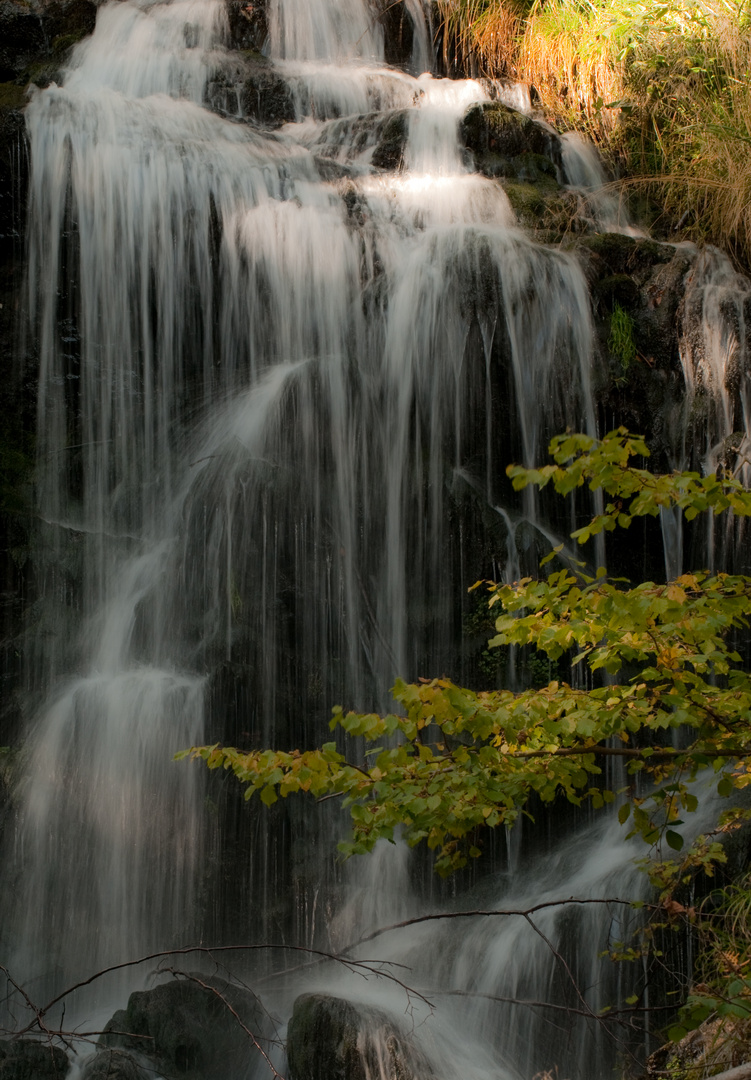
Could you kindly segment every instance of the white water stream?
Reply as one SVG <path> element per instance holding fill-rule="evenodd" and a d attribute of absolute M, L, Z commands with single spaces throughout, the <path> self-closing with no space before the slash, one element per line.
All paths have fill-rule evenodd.
<path fill-rule="evenodd" d="M 31 146 L 29 302 L 39 353 L 37 602 L 29 633 L 29 697 L 35 711 L 18 805 L 18 829 L 7 850 L 2 947 L 12 973 L 39 1001 L 99 969 L 155 950 L 215 939 L 229 916 L 212 870 L 220 838 L 200 770 L 170 761 L 176 749 L 227 736 L 216 672 L 244 702 L 234 735 L 249 745 L 315 745 L 334 702 L 361 708 L 386 706 L 392 679 L 448 671 L 483 543 L 505 560 L 510 531 L 499 511 L 506 461 L 539 462 L 549 435 L 566 428 L 592 430 L 590 301 L 574 256 L 535 244 L 519 229 L 502 187 L 470 171 L 458 144 L 458 123 L 470 104 L 487 97 L 479 82 L 437 80 L 426 74 L 431 38 L 422 2 L 408 4 L 415 26 L 411 73 L 385 67 L 381 26 L 366 0 L 273 0 L 268 11 L 270 61 L 291 86 L 298 120 L 276 132 L 216 115 L 206 105 L 209 81 L 230 66 L 224 0 L 119 0 L 100 7 L 95 35 L 77 47 L 61 85 L 34 92 L 26 112 Z M 332 862 L 327 821 L 311 841 L 298 811 L 269 833 L 263 809 L 247 809 L 253 840 L 243 875 L 252 940 L 340 940 L 419 904 L 398 853 L 343 875 Z M 536 1006 L 502 1015 L 485 998 L 442 1005 L 424 1038 L 444 1080 L 460 1075 L 523 1077 L 565 1063 L 567 1077 L 595 1077 L 618 1054 L 592 1017 L 566 1021 L 565 1045 Z M 492 995 L 571 1001 L 554 958 L 532 931 L 483 926 L 385 943 L 383 958 L 410 958 L 420 984 Z M 524 903 L 549 894 L 608 894 L 631 857 L 606 831 L 570 845 L 569 866 L 550 863 L 499 891 Z M 542 926 L 572 949 L 580 986 L 597 986 L 612 911 Z M 407 110 L 404 169 L 390 172 L 371 163 L 379 132 L 397 110 Z M 122 1006 L 135 977 L 126 972 L 74 1005 L 78 1016 Z M 619 995 L 609 975 L 587 996 L 586 1012 Z M 341 168 L 333 181 L 321 161 Z"/>

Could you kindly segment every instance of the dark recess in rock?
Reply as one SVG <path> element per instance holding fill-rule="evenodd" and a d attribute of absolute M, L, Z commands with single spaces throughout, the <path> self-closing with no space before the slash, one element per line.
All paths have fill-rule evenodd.
<path fill-rule="evenodd" d="M 390 3 L 386 0 L 386 6 L 378 17 L 384 32 L 384 51 L 386 63 L 396 66 L 405 67 L 409 65 L 411 59 L 414 39 L 414 26 L 410 15 L 404 2 Z"/>

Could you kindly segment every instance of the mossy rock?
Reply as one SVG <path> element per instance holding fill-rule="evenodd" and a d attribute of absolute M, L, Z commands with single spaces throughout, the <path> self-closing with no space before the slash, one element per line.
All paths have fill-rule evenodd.
<path fill-rule="evenodd" d="M 499 102 L 487 102 L 473 105 L 465 115 L 461 125 L 461 136 L 466 149 L 472 154 L 478 171 L 490 176 L 506 176 L 523 180 L 556 179 L 561 162 L 560 140 L 554 132 L 533 118 Z"/>
<path fill-rule="evenodd" d="M 538 242 L 550 244 L 560 242 L 563 236 L 570 230 L 575 219 L 576 203 L 574 196 L 556 184 L 535 183 L 503 178 L 501 182 L 520 224 L 533 232 Z"/>
<path fill-rule="evenodd" d="M 369 1080 L 374 1076 L 390 1076 L 398 1080 L 433 1080 L 434 1074 L 425 1057 L 386 1014 L 369 1006 L 358 1005 L 327 994 L 304 994 L 296 1000 L 288 1029 L 287 1048 L 290 1080 Z"/>
<path fill-rule="evenodd" d="M 592 291 L 594 299 L 613 308 L 616 303 L 627 309 L 632 308 L 638 305 L 640 298 L 640 291 L 639 286 L 632 275 L 622 273 L 609 275 L 594 282 Z"/>
<path fill-rule="evenodd" d="M 34 0 L 28 3 L 17 0 L 1 0 L 0 5 L 0 81 L 17 81 L 22 86 L 32 81 L 45 86 L 50 79 L 46 66 L 52 61 L 60 65 L 73 45 L 94 31 L 97 7 L 95 0 Z M 39 72 L 41 64 L 43 69 L 41 82 Z"/>
<path fill-rule="evenodd" d="M 578 241 L 579 245 L 587 249 L 601 261 L 601 266 L 609 271 L 611 275 L 634 274 L 638 275 L 648 271 L 657 264 L 669 263 L 675 257 L 675 248 L 671 245 L 665 244 L 649 239 L 636 238 L 618 233 L 604 233 L 590 234 Z"/>

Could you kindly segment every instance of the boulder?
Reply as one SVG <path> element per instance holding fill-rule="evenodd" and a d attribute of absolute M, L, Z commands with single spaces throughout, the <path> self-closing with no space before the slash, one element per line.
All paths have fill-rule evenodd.
<path fill-rule="evenodd" d="M 376 1077 L 392 1080 L 433 1080 L 433 1070 L 423 1054 L 390 1016 L 375 1008 L 350 1002 L 327 994 L 313 993 L 303 995 L 296 1000 L 288 1029 L 287 1050 L 290 1080 L 371 1080 Z"/>
<path fill-rule="evenodd" d="M 116 1063 L 121 1080 L 140 1080 L 145 1058 L 152 1073 L 154 1069 L 164 1078 L 180 1077 L 184 1080 L 243 1080 L 250 1077 L 258 1066 L 261 1046 L 266 1050 L 274 1035 L 273 1024 L 258 998 L 251 992 L 217 977 L 190 975 L 131 995 L 126 1009 L 114 1013 L 99 1041 L 97 1057 L 90 1065 L 91 1079 L 104 1076 L 105 1065 L 96 1060 L 102 1053 L 111 1052 L 104 1062 Z M 112 1051 L 127 1051 L 126 1057 L 117 1058 Z"/>
<path fill-rule="evenodd" d="M 0 1040 L 0 1080 L 63 1080 L 69 1070 L 70 1063 L 63 1050 L 44 1042 L 29 1040 L 8 1041 Z"/>

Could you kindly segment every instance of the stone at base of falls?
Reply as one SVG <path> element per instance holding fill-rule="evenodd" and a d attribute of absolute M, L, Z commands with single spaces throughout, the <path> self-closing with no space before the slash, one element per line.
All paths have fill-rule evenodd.
<path fill-rule="evenodd" d="M 63 1080 L 69 1069 L 70 1064 L 66 1055 L 61 1049 L 42 1042 L 29 1040 L 0 1041 L 0 1080 Z"/>
<path fill-rule="evenodd" d="M 462 121 L 461 134 L 465 147 L 472 153 L 477 170 L 490 178 L 503 177 L 528 182 L 546 180 L 557 188 L 557 176 L 562 167 L 561 146 L 558 135 L 542 123 L 500 102 L 487 102 L 471 106 Z"/>
<path fill-rule="evenodd" d="M 275 1034 L 271 1020 L 259 1000 L 252 992 L 219 978 L 195 974 L 131 995 L 126 1009 L 115 1013 L 100 1038 L 96 1055 L 85 1071 L 86 1080 L 95 1080 L 104 1076 L 103 1058 L 114 1065 L 117 1060 L 116 1050 L 122 1055 L 117 1067 L 118 1080 L 137 1080 L 146 1074 L 143 1065 L 167 1078 L 179 1076 L 185 1080 L 241 1080 L 252 1075 L 259 1062 L 259 1044 L 266 1051 Z"/>
<path fill-rule="evenodd" d="M 293 1014 L 288 1027 L 287 1048 L 290 1080 L 432 1080 L 434 1074 L 428 1062 L 391 1017 L 377 1009 L 349 1002 L 327 994 L 304 994 L 295 1001 Z"/>

